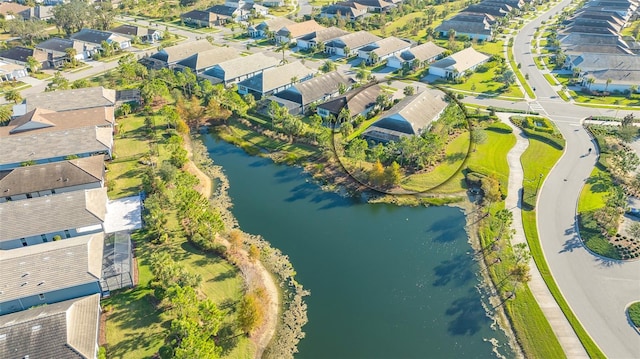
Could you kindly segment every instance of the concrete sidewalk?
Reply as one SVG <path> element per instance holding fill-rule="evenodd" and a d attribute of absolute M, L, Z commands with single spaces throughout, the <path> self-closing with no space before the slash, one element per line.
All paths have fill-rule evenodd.
<path fill-rule="evenodd" d="M 590 358 L 578 338 L 573 329 L 547 287 L 533 259 L 529 262 L 530 268 L 531 280 L 528 285 L 568 358 Z M 500 120 L 511 127 L 517 140 L 515 145 L 507 155 L 509 170 L 508 194 L 504 206 L 513 213 L 513 226 L 515 233 L 512 240 L 512 244 L 527 243 L 522 223 L 521 204 L 520 194 L 523 188 L 524 174 L 520 159 L 530 143 L 521 130 L 509 121 L 509 117 L 518 114 L 502 113 L 496 113 Z M 536 178 L 528 180 L 539 180 Z"/>

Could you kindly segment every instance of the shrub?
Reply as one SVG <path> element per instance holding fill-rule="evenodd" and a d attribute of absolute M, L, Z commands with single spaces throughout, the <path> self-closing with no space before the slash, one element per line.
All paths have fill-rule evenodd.
<path fill-rule="evenodd" d="M 63 238 L 59 235 L 55 235 L 53 238 L 53 241 L 58 241 L 62 239 Z"/>

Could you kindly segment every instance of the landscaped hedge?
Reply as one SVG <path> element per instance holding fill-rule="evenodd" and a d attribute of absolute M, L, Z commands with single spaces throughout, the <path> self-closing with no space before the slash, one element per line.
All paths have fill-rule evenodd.
<path fill-rule="evenodd" d="M 528 114 L 535 115 L 539 115 L 539 113 L 538 112 L 523 110 L 498 107 L 490 106 L 486 109 L 489 111 L 499 112 L 514 113 Z"/>
<path fill-rule="evenodd" d="M 583 241 L 588 248 L 595 253 L 608 258 L 617 259 L 621 259 L 620 253 L 613 244 L 611 244 L 603 234 L 600 228 L 593 217 L 593 211 L 581 213 L 578 217 L 578 222 L 580 234 Z"/>
<path fill-rule="evenodd" d="M 504 123 L 495 123 L 485 128 L 485 130 L 499 133 L 508 134 L 513 132 L 513 129 L 508 125 Z"/>
<path fill-rule="evenodd" d="M 512 116 L 510 119 L 514 124 L 522 129 L 529 138 L 534 138 L 551 146 L 559 150 L 564 150 L 565 141 L 559 133 L 557 133 L 548 119 L 540 117 L 532 118 L 533 117 Z M 542 123 L 544 126 L 537 126 L 536 122 Z"/>

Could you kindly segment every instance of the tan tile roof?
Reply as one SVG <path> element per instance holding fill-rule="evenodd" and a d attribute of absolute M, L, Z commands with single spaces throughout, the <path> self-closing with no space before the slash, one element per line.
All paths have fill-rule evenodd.
<path fill-rule="evenodd" d="M 294 39 L 304 35 L 312 32 L 321 30 L 325 28 L 325 27 L 319 24 L 314 20 L 309 20 L 307 21 L 288 25 L 277 31 L 278 35 L 284 36 L 288 36 L 290 39 Z"/>
<path fill-rule="evenodd" d="M 30 7 L 18 4 L 19 3 L 9 2 L 4 2 L 0 3 L 0 14 L 5 16 L 9 14 L 9 13 L 14 14 L 14 15 L 26 10 L 30 9 Z"/>

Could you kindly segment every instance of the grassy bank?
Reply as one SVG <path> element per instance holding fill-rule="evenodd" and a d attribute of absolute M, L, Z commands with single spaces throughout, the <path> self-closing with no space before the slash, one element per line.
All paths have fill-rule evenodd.
<path fill-rule="evenodd" d="M 582 326 L 562 295 L 559 288 L 552 276 L 551 272 L 545 259 L 538 235 L 536 213 L 535 209 L 521 211 L 524 229 L 532 256 L 545 282 L 551 293 L 573 328 L 582 344 L 591 358 L 606 358 Z M 534 203 L 537 196 L 537 181 L 527 181 L 527 179 L 534 179 L 542 174 L 542 180 L 544 180 L 555 163 L 558 161 L 562 154 L 562 150 L 540 139 L 530 138 L 530 144 L 521 159 L 524 171 L 525 181 L 524 185 L 525 193 L 534 193 L 534 197 L 529 199 Z M 534 357 L 550 357 L 548 356 L 531 356 Z"/>
<path fill-rule="evenodd" d="M 115 292 L 103 304 L 107 310 L 108 318 L 106 322 L 107 353 L 109 358 L 150 358 L 164 345 L 170 323 L 173 318 L 158 307 L 149 284 L 152 278 L 149 262 L 152 252 L 167 251 L 191 273 L 202 276 L 202 283 L 199 289 L 199 294 L 212 300 L 223 310 L 230 310 L 224 321 L 228 324 L 235 322 L 235 314 L 231 309 L 243 296 L 244 282 L 238 270 L 225 260 L 216 255 L 203 253 L 188 242 L 175 213 L 168 212 L 167 217 L 166 232 L 170 234 L 170 241 L 161 245 L 153 244 L 148 241 L 144 231 L 137 231 L 132 237 L 136 246 L 135 253 L 138 261 L 139 285 L 132 289 Z M 158 154 L 154 157 L 160 162 L 169 158 L 171 144 L 167 143 L 168 133 L 174 131 L 165 129 L 167 124 L 160 116 L 154 117 L 151 128 L 145 121 L 145 115 L 131 115 L 118 121 L 119 132 L 115 140 L 115 150 L 116 160 L 108 164 L 107 181 L 110 199 L 137 194 L 142 186 L 142 177 L 147 167 L 139 162 L 151 150 Z M 239 336 L 227 345 L 223 354 L 225 358 L 242 358 L 253 357 L 255 350 L 253 343 L 245 336 Z"/>

